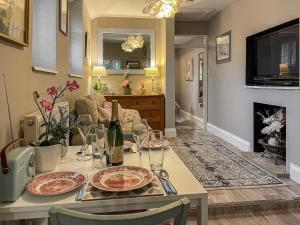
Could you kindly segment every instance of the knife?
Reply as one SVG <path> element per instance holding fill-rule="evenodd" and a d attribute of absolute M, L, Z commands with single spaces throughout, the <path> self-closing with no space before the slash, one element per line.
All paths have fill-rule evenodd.
<path fill-rule="evenodd" d="M 175 195 L 177 194 L 177 191 L 174 186 L 169 179 L 161 178 L 164 179 L 171 190 L 171 193 Z"/>
<path fill-rule="evenodd" d="M 172 191 L 167 183 L 168 182 L 164 179 L 162 179 L 156 172 L 156 175 L 160 181 L 165 191 L 168 195 L 171 195 L 172 193 Z"/>
<path fill-rule="evenodd" d="M 84 192 L 84 188 L 87 182 L 88 178 L 88 174 L 86 174 L 85 178 L 86 178 L 84 182 L 77 193 L 75 199 L 75 201 L 81 201 L 82 199 L 82 197 Z"/>

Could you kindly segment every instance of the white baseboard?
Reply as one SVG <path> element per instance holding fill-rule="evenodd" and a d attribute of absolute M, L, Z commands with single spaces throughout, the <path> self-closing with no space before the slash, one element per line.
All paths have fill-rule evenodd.
<path fill-rule="evenodd" d="M 290 178 L 296 182 L 296 183 L 300 184 L 300 167 L 292 163 L 290 163 Z"/>
<path fill-rule="evenodd" d="M 165 128 L 165 137 L 169 137 L 169 138 L 173 137 L 177 137 L 177 132 L 175 128 Z"/>
<path fill-rule="evenodd" d="M 216 126 L 210 123 L 208 123 L 207 126 L 207 130 L 216 136 L 228 142 L 241 150 L 246 152 L 250 152 L 251 150 L 251 146 L 250 142 L 247 141 L 231 133 Z"/>
<path fill-rule="evenodd" d="M 186 118 L 190 120 L 193 120 L 200 128 L 204 128 L 204 122 L 203 118 L 201 118 L 191 114 L 192 113 L 186 112 L 188 111 L 181 110 L 180 113 Z"/>

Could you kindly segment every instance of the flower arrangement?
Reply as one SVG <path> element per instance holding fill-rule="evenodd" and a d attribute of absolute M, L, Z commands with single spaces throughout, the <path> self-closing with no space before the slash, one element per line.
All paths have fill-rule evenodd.
<path fill-rule="evenodd" d="M 272 144 L 283 145 L 285 144 L 285 142 L 282 138 L 282 134 L 281 129 L 285 126 L 286 122 L 286 118 L 284 109 L 281 109 L 274 113 L 275 114 L 270 115 L 269 111 L 267 111 L 265 112 L 267 116 L 260 112 L 256 113 L 261 117 L 263 123 L 267 125 L 267 126 L 262 129 L 261 132 L 262 134 L 266 135 L 266 140 L 267 138 L 269 143 L 271 139 L 272 140 L 273 140 Z"/>
<path fill-rule="evenodd" d="M 127 69 L 123 77 L 122 87 L 125 95 L 130 95 L 132 90 L 130 86 L 131 83 L 129 79 L 129 65 L 127 65 Z"/>
<path fill-rule="evenodd" d="M 75 80 L 71 82 L 68 80 L 65 87 L 49 87 L 46 94 L 50 97 L 51 101 L 45 99 L 41 99 L 41 95 L 36 91 L 33 92 L 34 101 L 38 107 L 43 119 L 43 124 L 40 126 L 45 127 L 45 132 L 41 135 L 39 139 L 42 140 L 39 145 L 42 146 L 47 146 L 59 144 L 66 144 L 66 140 L 68 136 L 70 130 L 74 127 L 75 121 L 75 117 L 67 112 L 65 108 L 59 106 L 60 119 L 58 120 L 54 117 L 53 112 L 54 106 L 57 100 L 63 97 L 66 91 L 70 91 L 72 92 L 80 88 L 79 86 Z"/>
<path fill-rule="evenodd" d="M 141 85 L 140 93 L 141 92 L 140 94 L 142 95 L 146 95 L 146 93 L 145 84 L 143 80 L 140 85 Z"/>

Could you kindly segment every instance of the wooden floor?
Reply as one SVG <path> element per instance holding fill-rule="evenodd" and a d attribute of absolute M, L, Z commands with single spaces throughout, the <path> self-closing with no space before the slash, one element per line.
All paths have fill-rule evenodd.
<path fill-rule="evenodd" d="M 288 178 L 279 178 L 287 185 L 283 186 L 272 187 L 252 188 L 239 188 L 220 190 L 209 190 L 208 200 L 209 206 L 209 225 L 289 225 L 300 225 L 300 185 Z M 210 134 L 203 130 L 178 130 L 178 136 L 176 141 L 185 140 L 196 140 L 200 137 L 211 135 L 212 137 L 217 139 L 235 152 L 240 152 L 240 150 L 222 140 Z M 188 225 L 196 225 L 196 221 L 194 217 L 190 216 Z"/>
<path fill-rule="evenodd" d="M 300 210 L 296 211 L 292 209 L 290 210 L 285 211 L 287 212 L 276 212 L 278 211 L 263 213 L 254 213 L 242 216 L 234 216 L 230 217 L 209 219 L 209 225 L 299 225 L 300 223 Z M 187 225 L 197 225 L 196 220 L 194 217 L 190 217 L 188 222 Z"/>

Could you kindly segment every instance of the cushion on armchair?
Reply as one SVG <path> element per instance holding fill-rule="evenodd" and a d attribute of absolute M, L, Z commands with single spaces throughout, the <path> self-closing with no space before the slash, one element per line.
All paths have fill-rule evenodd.
<path fill-rule="evenodd" d="M 75 102 L 75 111 L 77 115 L 86 114 L 90 114 L 93 120 L 93 123 L 103 123 L 107 126 L 110 119 L 111 118 L 112 106 L 111 102 L 107 102 L 104 96 L 100 93 L 97 93 L 78 98 Z M 119 103 L 119 119 L 122 124 L 123 133 L 131 133 L 132 123 L 135 122 L 139 122 L 141 119 L 139 112 L 137 110 L 129 109 L 122 109 Z M 76 130 L 73 134 L 72 145 L 77 145 L 82 144 L 82 139 Z"/>
<path fill-rule="evenodd" d="M 123 109 L 123 123 L 134 122 L 139 122 L 141 119 L 139 112 L 137 110 L 129 109 Z"/>
<path fill-rule="evenodd" d="M 98 123 L 99 121 L 103 121 L 103 118 L 100 117 L 98 111 L 98 106 L 102 106 L 105 100 L 104 96 L 100 93 L 96 93 L 88 96 L 81 97 L 75 101 L 75 106 L 76 114 L 79 115 L 86 114 L 90 114 L 93 120 L 93 123 Z"/>
<path fill-rule="evenodd" d="M 99 116 L 106 120 L 110 120 L 111 119 L 112 109 L 112 103 L 110 102 L 105 101 L 102 106 L 98 106 L 98 111 L 100 115 Z M 120 121 L 123 122 L 123 110 L 120 104 L 118 104 L 118 116 Z"/>

